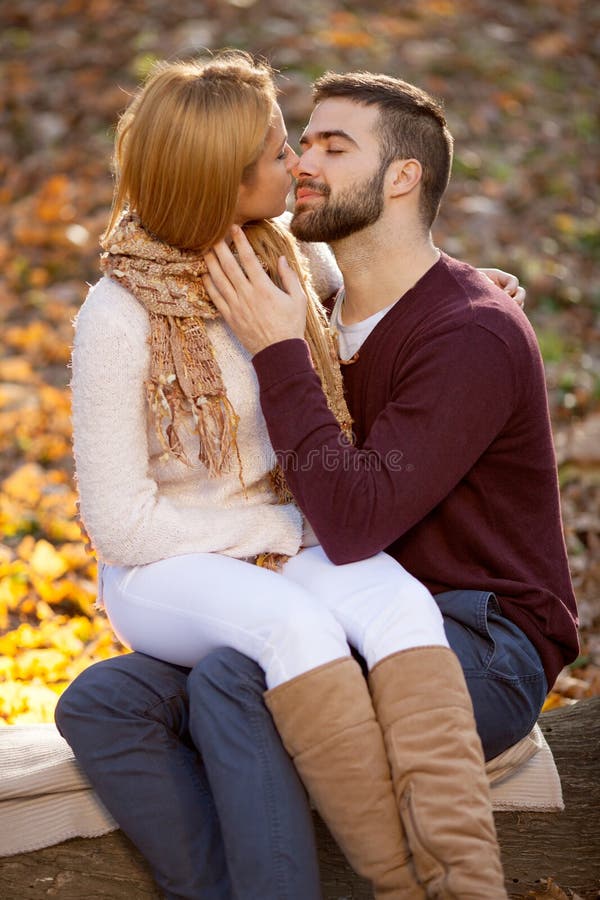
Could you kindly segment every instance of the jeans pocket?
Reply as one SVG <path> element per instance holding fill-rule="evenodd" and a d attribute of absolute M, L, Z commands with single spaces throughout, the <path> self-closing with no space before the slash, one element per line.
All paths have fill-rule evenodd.
<path fill-rule="evenodd" d="M 489 660 L 487 668 L 490 673 L 497 677 L 514 681 L 543 680 L 545 686 L 545 676 L 541 660 L 537 651 L 520 628 L 493 608 L 488 608 L 485 626 L 486 632 L 493 647 L 493 654 Z"/>
<path fill-rule="evenodd" d="M 474 671 L 479 673 L 486 672 L 492 664 L 496 654 L 496 644 L 494 635 L 488 624 L 488 611 L 499 612 L 499 607 L 495 596 L 490 592 L 471 590 L 455 590 L 436 596 L 435 599 L 443 615 L 445 631 L 451 648 L 457 655 L 465 672 Z"/>
<path fill-rule="evenodd" d="M 492 592 L 471 590 L 456 590 L 435 596 L 444 618 L 444 624 L 450 645 L 459 658 L 465 672 L 477 672 L 482 675 L 489 674 L 501 679 L 514 680 L 544 678 L 542 663 L 538 653 L 522 630 L 503 615 L 496 597 Z"/>
<path fill-rule="evenodd" d="M 442 612 L 449 643 L 461 662 L 474 708 L 478 731 L 483 743 L 486 760 L 494 757 L 528 733 L 537 719 L 547 691 L 546 679 L 540 657 L 526 635 L 513 623 L 502 614 L 494 593 L 485 591 L 455 590 L 435 597 Z"/>

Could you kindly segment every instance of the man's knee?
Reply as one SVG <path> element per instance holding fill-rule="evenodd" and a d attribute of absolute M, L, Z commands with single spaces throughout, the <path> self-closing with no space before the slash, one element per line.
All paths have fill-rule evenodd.
<path fill-rule="evenodd" d="M 188 676 L 187 685 L 188 695 L 191 703 L 197 702 L 203 704 L 210 701 L 211 695 L 238 701 L 245 696 L 257 696 L 261 698 L 266 689 L 264 672 L 259 665 L 247 656 L 231 648 L 221 648 L 212 652 L 197 663 Z"/>
<path fill-rule="evenodd" d="M 96 663 L 83 671 L 59 698 L 55 714 L 55 721 L 60 732 L 68 739 L 70 730 L 84 721 L 89 724 L 100 723 L 105 719 L 125 718 L 134 715 L 159 717 L 163 714 L 159 711 L 177 700 L 185 700 L 185 686 L 188 670 L 137 653 L 133 653 Z"/>
<path fill-rule="evenodd" d="M 111 671 L 113 660 L 108 660 L 96 664 L 82 671 L 63 693 L 58 700 L 55 712 L 55 721 L 59 730 L 63 736 L 68 737 L 71 724 L 89 716 L 93 717 L 98 707 L 107 705 L 107 696 L 115 690 L 108 686 L 113 679 L 113 675 Z"/>

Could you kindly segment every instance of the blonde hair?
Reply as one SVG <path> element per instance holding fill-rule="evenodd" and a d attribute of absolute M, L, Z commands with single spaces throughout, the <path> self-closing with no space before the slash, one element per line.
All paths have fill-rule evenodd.
<path fill-rule="evenodd" d="M 112 213 L 107 229 L 108 234 L 126 207 L 135 212 L 146 229 L 164 242 L 180 249 L 205 251 L 223 237 L 233 221 L 240 185 L 261 153 L 271 120 L 276 94 L 271 68 L 240 51 L 229 51 L 207 60 L 183 61 L 157 64 L 119 121 L 116 139 L 114 161 L 116 184 Z"/>
<path fill-rule="evenodd" d="M 204 252 L 225 236 L 234 220 L 240 184 L 250 180 L 265 143 L 277 94 L 271 67 L 242 51 L 225 51 L 205 60 L 158 63 L 119 121 L 114 156 L 116 184 L 111 216 L 103 238 L 106 242 L 126 208 L 136 214 L 145 230 L 165 243 L 183 250 Z M 248 239 L 264 263 L 269 276 L 280 286 L 277 259 L 283 254 L 299 277 L 309 299 L 305 337 L 329 403 L 347 432 L 351 421 L 345 404 L 338 366 L 327 330 L 326 314 L 311 284 L 310 276 L 293 236 L 275 221 L 263 220 L 243 226 Z"/>

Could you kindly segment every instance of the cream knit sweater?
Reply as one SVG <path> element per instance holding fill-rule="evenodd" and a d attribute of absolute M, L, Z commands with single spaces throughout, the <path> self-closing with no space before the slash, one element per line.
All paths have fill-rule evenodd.
<path fill-rule="evenodd" d="M 303 516 L 294 504 L 278 505 L 267 478 L 276 461 L 260 406 L 256 377 L 248 353 L 221 319 L 207 320 L 208 333 L 222 372 L 229 400 L 240 417 L 238 441 L 246 490 L 245 495 L 235 465 L 232 473 L 213 479 L 199 461 L 188 467 L 171 457 L 165 460 L 146 404 L 145 383 L 149 373 L 149 319 L 146 311 L 129 292 L 112 279 L 102 278 L 90 291 L 76 319 L 71 381 L 73 410 L 74 448 L 81 517 L 100 561 L 121 566 L 143 565 L 167 557 L 197 552 L 217 552 L 243 559 L 266 551 L 294 555 L 303 541 Z M 342 281 L 331 253 L 325 245 L 302 245 L 311 267 L 315 287 L 322 298 L 332 295 Z M 197 460 L 197 436 L 192 433 L 184 437 L 185 450 L 190 460 Z"/>

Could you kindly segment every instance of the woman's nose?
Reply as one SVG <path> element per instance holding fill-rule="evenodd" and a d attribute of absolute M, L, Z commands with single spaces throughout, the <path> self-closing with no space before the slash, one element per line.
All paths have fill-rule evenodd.
<path fill-rule="evenodd" d="M 292 173 L 296 166 L 298 162 L 299 158 L 297 153 L 288 145 L 288 150 L 286 158 L 286 167 L 288 172 Z"/>

